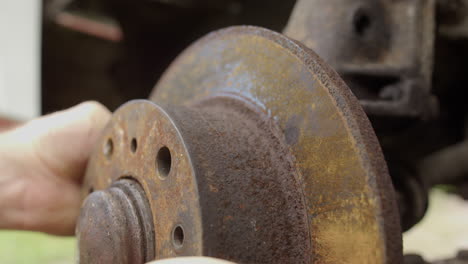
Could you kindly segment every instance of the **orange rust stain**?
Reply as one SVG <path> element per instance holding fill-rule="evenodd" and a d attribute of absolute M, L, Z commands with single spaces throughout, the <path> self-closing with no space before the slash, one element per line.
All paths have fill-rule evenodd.
<path fill-rule="evenodd" d="M 367 150 L 356 142 L 356 132 L 348 127 L 354 124 L 352 118 L 344 115 L 345 111 L 351 111 L 345 103 L 337 104 L 337 98 L 343 96 L 339 90 L 331 91 L 333 81 L 326 78 L 320 66 L 307 64 L 290 50 L 271 40 L 264 37 L 245 34 L 232 35 L 221 35 L 218 39 L 204 40 L 203 45 L 193 46 L 177 60 L 177 65 L 170 69 L 159 85 L 159 90 L 155 100 L 169 100 L 176 103 L 203 97 L 208 94 L 235 91 L 257 103 L 283 129 L 291 118 L 298 116 L 302 119 L 297 125 L 299 132 L 297 143 L 290 146 L 295 156 L 296 164 L 303 186 L 304 196 L 308 209 L 311 237 L 316 263 L 384 263 L 386 254 L 384 236 L 380 220 L 381 215 L 379 198 L 374 191 L 376 174 L 366 159 Z"/>

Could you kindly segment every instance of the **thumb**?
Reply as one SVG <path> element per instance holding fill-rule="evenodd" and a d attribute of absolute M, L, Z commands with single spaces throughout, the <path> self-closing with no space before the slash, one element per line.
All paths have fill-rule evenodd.
<path fill-rule="evenodd" d="M 8 132 L 12 138 L 11 142 L 20 143 L 20 146 L 16 145 L 16 149 L 30 150 L 22 153 L 29 153 L 41 163 L 41 167 L 45 168 L 50 172 L 65 179 L 80 182 L 84 172 L 88 158 L 97 139 L 110 118 L 110 112 L 102 105 L 96 102 L 91 101 L 82 103 L 74 107 L 35 119 L 18 128 Z"/>

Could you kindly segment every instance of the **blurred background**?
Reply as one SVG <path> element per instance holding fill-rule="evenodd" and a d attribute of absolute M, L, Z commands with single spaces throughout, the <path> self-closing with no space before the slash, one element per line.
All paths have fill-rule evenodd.
<path fill-rule="evenodd" d="M 286 26 L 297 1 L 273 0 L 240 1 L 152 0 L 127 1 L 67 0 L 1 0 L 0 5 L 0 122 L 23 121 L 48 113 L 69 107 L 85 100 L 98 100 L 113 110 L 130 99 L 147 98 L 157 80 L 173 59 L 186 47 L 195 40 L 213 30 L 232 25 L 245 24 L 262 26 L 281 32 Z M 420 189 L 415 190 L 400 182 L 400 165 L 388 162 L 401 199 L 410 199 L 405 204 L 422 207 L 420 215 L 410 215 L 408 230 L 404 235 L 404 252 L 420 254 L 431 261 L 455 256 L 460 249 L 468 249 L 468 203 L 459 195 L 461 190 L 452 184 L 423 191 L 422 198 L 413 198 Z M 429 134 L 427 127 L 444 127 L 435 133 L 444 140 L 426 141 L 438 146 L 421 152 L 420 156 L 435 152 L 462 141 L 465 113 L 466 104 L 458 102 L 464 93 L 449 93 L 445 91 L 436 94 L 441 100 L 440 112 L 442 117 L 431 123 L 433 108 L 424 112 L 396 114 L 385 108 L 385 122 L 406 135 L 408 130 L 419 131 L 418 137 Z M 75 248 L 75 238 L 54 237 L 36 233 L 12 231 L 0 231 L 0 263 L 73 263 Z M 466 35 L 460 22 L 446 22 L 439 16 L 438 22 L 445 31 L 439 31 L 433 36 L 437 43 L 445 58 L 456 58 L 455 62 L 435 59 L 429 64 L 436 65 L 434 70 L 435 88 L 452 86 L 462 90 L 465 74 L 459 72 L 456 78 L 444 78 L 457 71 L 450 68 L 464 69 L 461 62 L 468 56 L 463 52 L 449 54 L 446 50 L 466 50 Z M 399 100 L 397 96 L 389 99 L 382 94 L 361 96 L 363 82 L 354 76 L 346 80 L 363 104 L 382 142 L 388 142 L 388 127 L 382 126 L 381 115 L 376 119 L 375 105 L 364 103 L 383 95 L 387 103 Z M 369 34 L 374 33 L 372 7 L 369 15 L 360 15 L 356 21 L 357 31 L 370 27 Z M 388 79 L 376 81 L 365 76 L 367 83 L 371 80 L 380 85 L 379 89 L 388 91 Z M 383 144 L 384 152 L 389 155 L 395 149 Z M 365 40 L 373 42 L 372 35 L 358 41 L 362 46 Z M 407 83 L 407 75 L 397 76 L 403 83 Z M 393 139 L 399 146 L 412 140 L 401 141 Z M 419 99 L 433 98 L 425 92 Z M 400 108 L 411 109 L 417 106 L 405 105 Z M 461 3 L 465 1 L 438 1 L 442 2 Z M 422 199 L 422 205 L 413 204 Z M 419 79 L 432 79 L 433 75 Z M 412 69 L 411 76 L 418 75 Z M 446 182 L 434 181 L 434 185 Z M 401 152 L 412 152 L 396 148 Z M 452 107 L 458 103 L 465 105 Z M 438 10 L 444 7 L 439 3 Z"/>
<path fill-rule="evenodd" d="M 41 10 L 42 10 L 40 2 L 32 0 L 13 1 L 7 0 L 0 3 L 0 31 L 1 35 L 0 48 L 0 115 L 7 116 L 19 119 L 27 119 L 35 117 L 40 114 L 40 68 Z"/>
<path fill-rule="evenodd" d="M 41 112 L 41 84 L 40 80 L 41 38 L 41 13 L 42 7 L 40 1 L 32 0 L 7 0 L 0 2 L 0 118 L 15 120 L 27 120 L 39 116 Z M 15 231 L 0 231 L 0 262 L 8 264 L 31 263 L 46 263 L 51 264 L 74 263 L 75 238 L 54 237 L 39 233 Z"/>

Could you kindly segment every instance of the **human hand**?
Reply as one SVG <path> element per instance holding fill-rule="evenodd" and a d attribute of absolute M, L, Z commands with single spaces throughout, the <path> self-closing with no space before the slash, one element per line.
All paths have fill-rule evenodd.
<path fill-rule="evenodd" d="M 86 166 L 88 158 L 102 130 L 110 118 L 110 112 L 101 104 L 94 102 L 86 102 L 72 108 L 45 116 L 28 122 L 21 126 L 0 134 L 0 228 L 40 231 L 58 235 L 74 235 L 75 224 L 80 210 L 80 187 Z"/>

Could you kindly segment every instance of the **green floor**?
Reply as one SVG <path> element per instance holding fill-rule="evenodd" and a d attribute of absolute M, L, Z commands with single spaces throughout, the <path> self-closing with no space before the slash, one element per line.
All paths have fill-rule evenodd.
<path fill-rule="evenodd" d="M 37 233 L 16 231 L 0 231 L 0 263 L 5 264 L 33 264 L 37 263 L 50 264 L 73 264 L 76 246 L 75 242 L 75 238 L 69 237 L 61 237 L 49 236 L 41 233 Z"/>

